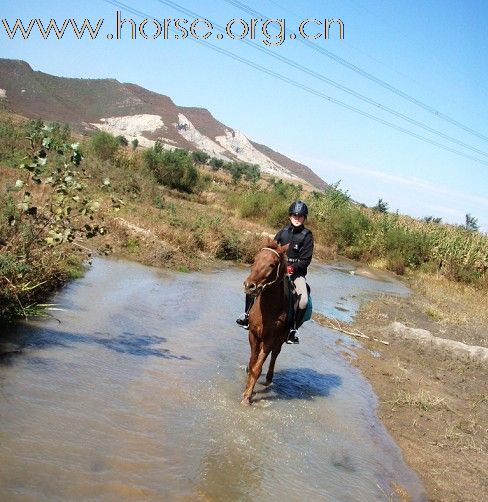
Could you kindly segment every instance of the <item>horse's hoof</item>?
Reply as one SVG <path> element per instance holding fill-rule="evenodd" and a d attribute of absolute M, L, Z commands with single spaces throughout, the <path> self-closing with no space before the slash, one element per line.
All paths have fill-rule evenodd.
<path fill-rule="evenodd" d="M 273 382 L 271 381 L 273 380 L 266 380 L 264 384 L 267 387 L 271 386 Z"/>
<path fill-rule="evenodd" d="M 241 402 L 242 405 L 246 406 L 250 406 L 251 404 L 251 399 L 248 397 L 244 397 Z"/>

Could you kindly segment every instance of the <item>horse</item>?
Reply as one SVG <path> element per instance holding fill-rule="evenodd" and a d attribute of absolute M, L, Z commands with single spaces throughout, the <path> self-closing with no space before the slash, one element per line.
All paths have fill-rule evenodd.
<path fill-rule="evenodd" d="M 251 351 L 250 359 L 247 368 L 248 377 L 246 387 L 243 395 L 242 404 L 251 405 L 253 391 L 256 383 L 262 372 L 263 365 L 271 351 L 271 358 L 268 371 L 266 375 L 266 385 L 271 385 L 273 379 L 275 362 L 288 335 L 289 288 L 287 278 L 287 251 L 289 244 L 281 246 L 275 241 L 268 239 L 267 245 L 259 250 L 254 259 L 250 274 L 244 282 L 244 291 L 255 298 L 254 302 L 249 312 L 249 340 Z"/>

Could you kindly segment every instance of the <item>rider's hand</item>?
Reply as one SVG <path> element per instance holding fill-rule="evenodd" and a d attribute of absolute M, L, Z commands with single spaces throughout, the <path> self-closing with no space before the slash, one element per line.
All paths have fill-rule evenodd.
<path fill-rule="evenodd" d="M 295 269 L 292 265 L 288 265 L 287 267 L 287 271 L 288 275 L 293 275 L 295 273 Z"/>

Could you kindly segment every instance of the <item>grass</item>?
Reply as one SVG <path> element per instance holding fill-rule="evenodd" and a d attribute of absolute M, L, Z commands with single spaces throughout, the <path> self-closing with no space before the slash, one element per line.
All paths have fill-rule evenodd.
<path fill-rule="evenodd" d="M 377 213 L 352 203 L 347 195 L 335 186 L 323 192 L 305 193 L 301 186 L 267 177 L 236 180 L 231 173 L 192 164 L 191 156 L 181 151 L 173 154 L 153 149 L 147 153 L 118 145 L 108 136 L 80 139 L 87 185 L 84 194 L 91 200 L 99 201 L 100 208 L 89 225 L 107 225 L 112 233 L 103 239 L 96 237 L 93 245 L 115 250 L 119 254 L 151 265 L 196 270 L 213 260 L 252 261 L 264 229 L 271 233 L 287 222 L 287 211 L 290 200 L 304 198 L 310 205 L 309 225 L 316 237 L 316 256 L 329 257 L 337 253 L 403 274 L 434 278 L 440 293 L 424 311 L 437 323 L 456 313 L 442 304 L 442 291 L 450 289 L 453 283 L 467 284 L 475 306 L 480 304 L 479 288 L 487 289 L 488 241 L 485 235 L 446 225 L 427 223 L 399 215 Z M 26 217 L 22 225 L 16 225 L 21 193 L 10 190 L 17 180 L 29 181 L 29 173 L 14 167 L 30 152 L 26 136 L 39 129 L 39 123 L 14 121 L 7 114 L 0 114 L 0 131 L 6 132 L 0 140 L 0 242 L 7 242 L 9 249 L 16 248 L 16 253 L 2 253 L 2 289 L 0 293 L 0 316 L 4 315 L 7 304 L 31 305 L 67 280 L 82 276 L 82 257 L 69 243 L 56 249 L 37 243 L 30 254 L 23 252 L 36 232 Z M 32 201 L 42 200 L 48 205 L 52 192 L 42 184 L 32 187 Z M 62 142 L 76 141 L 65 126 L 55 126 L 52 133 Z M 185 187 L 172 176 L 179 170 L 185 173 Z M 11 287 L 6 280 L 14 281 L 21 274 L 17 289 Z M 127 225 L 117 224 L 115 216 L 127 221 Z M 476 315 L 479 311 L 473 310 L 468 315 Z"/>
<path fill-rule="evenodd" d="M 402 390 L 397 391 L 390 402 L 394 407 L 399 406 L 407 406 L 417 408 L 423 411 L 430 411 L 444 404 L 445 399 L 438 396 L 433 396 L 425 390 L 421 389 L 418 392 L 412 393 Z"/>

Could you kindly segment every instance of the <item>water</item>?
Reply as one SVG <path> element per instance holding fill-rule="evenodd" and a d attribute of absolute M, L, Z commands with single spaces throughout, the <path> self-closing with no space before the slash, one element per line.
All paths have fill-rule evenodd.
<path fill-rule="evenodd" d="M 335 343 L 342 336 L 310 321 L 301 331 L 301 345 L 285 346 L 277 362 L 273 387 L 256 386 L 255 404 L 250 409 L 239 404 L 246 377 L 243 368 L 250 354 L 246 333 L 233 322 L 244 304 L 241 285 L 247 271 L 239 267 L 208 273 L 186 274 L 167 273 L 128 262 L 99 259 L 84 278 L 69 285 L 53 300 L 66 310 L 55 314 L 59 318 L 22 326 L 3 336 L 3 355 L 0 360 L 0 499 L 9 501 L 54 500 L 301 500 L 356 501 L 397 500 L 392 485 L 402 485 L 415 500 L 423 500 L 423 490 L 415 474 L 404 464 L 400 452 L 375 416 L 376 399 L 367 381 L 340 355 L 345 346 Z M 315 310 L 327 312 L 340 302 L 351 314 L 358 297 L 386 289 L 404 295 L 402 286 L 355 278 L 341 270 L 320 266 L 311 271 Z"/>

